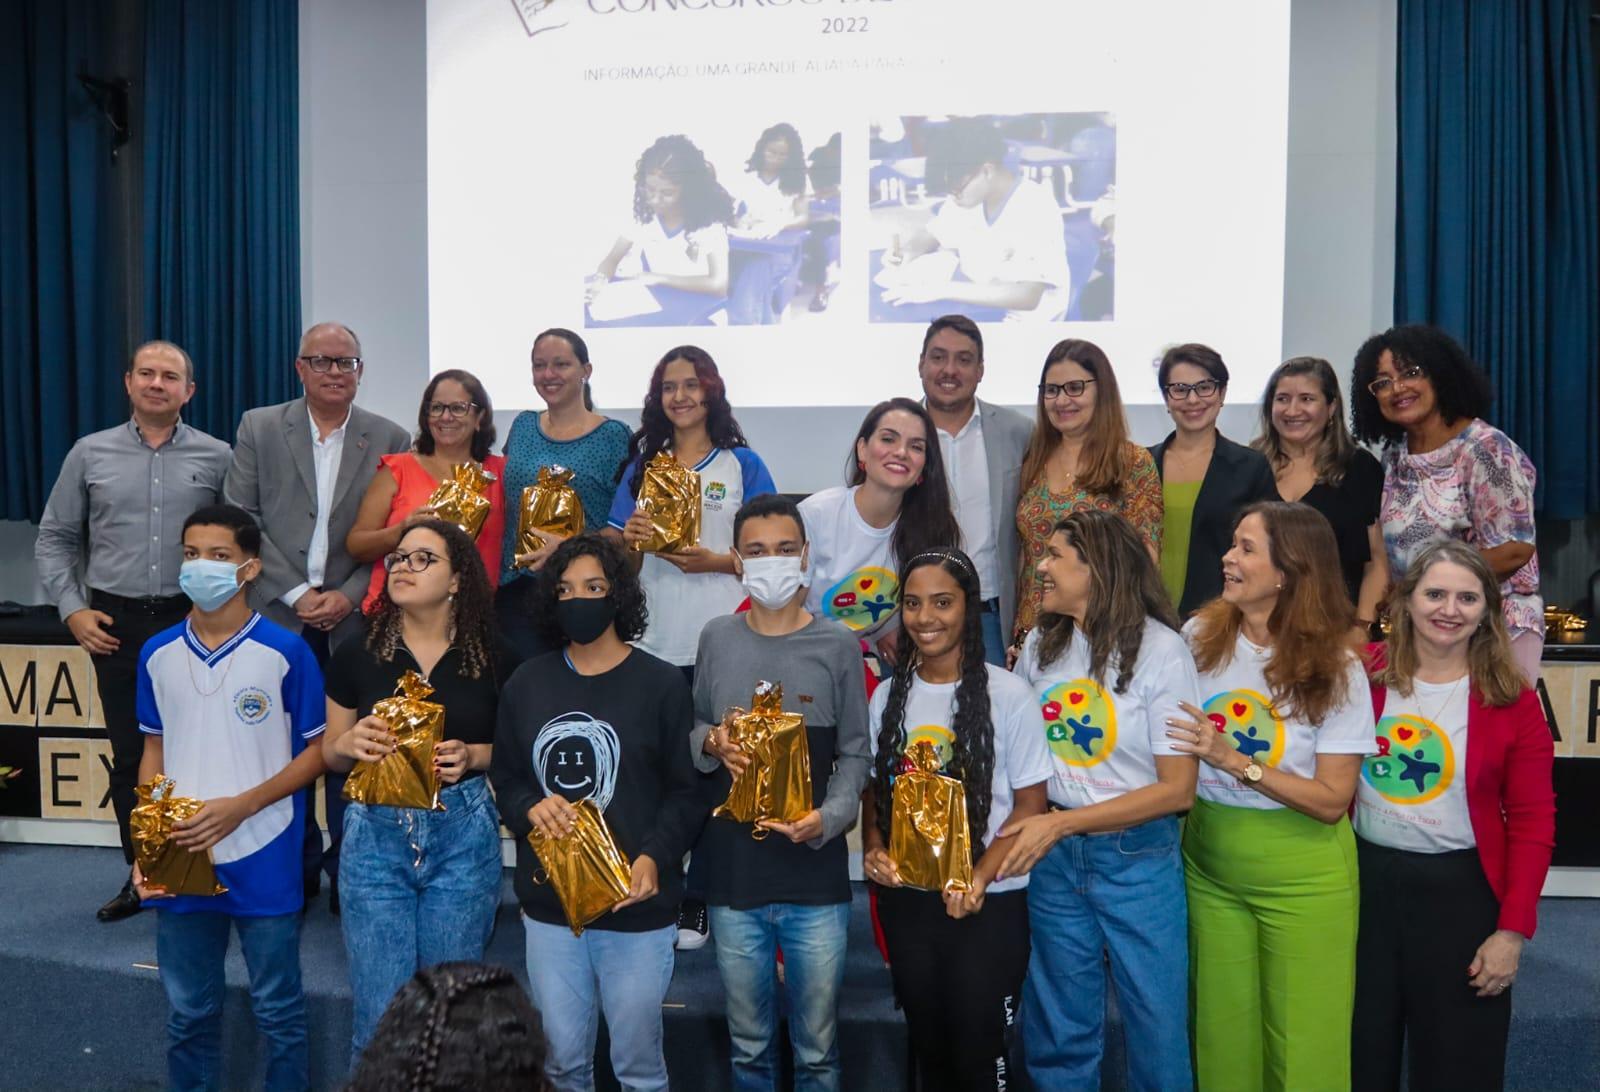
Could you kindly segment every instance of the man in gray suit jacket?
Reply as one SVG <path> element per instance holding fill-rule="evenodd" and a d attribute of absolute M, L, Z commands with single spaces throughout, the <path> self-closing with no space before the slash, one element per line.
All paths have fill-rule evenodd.
<path fill-rule="evenodd" d="M 1003 666 L 1016 611 L 1020 543 L 1016 523 L 1020 468 L 1033 425 L 1022 415 L 976 399 L 976 391 L 984 373 L 982 334 L 976 324 L 964 315 L 945 315 L 932 322 L 925 335 L 918 367 L 927 407 L 937 427 L 953 505 L 963 538 L 962 545 L 977 569 L 984 603 L 983 632 L 987 659 Z"/>
<path fill-rule="evenodd" d="M 262 573 L 249 589 L 253 608 L 303 636 L 325 667 L 331 647 L 361 634 L 360 604 L 370 579 L 370 566 L 356 563 L 345 548 L 345 540 L 382 455 L 407 451 L 412 437 L 396 423 L 353 405 L 364 369 L 358 337 L 343 324 L 323 323 L 312 327 L 302 336 L 295 363 L 305 395 L 288 403 L 248 410 L 241 420 L 223 491 L 225 500 L 250 512 L 262 529 Z M 327 780 L 327 818 L 333 843 L 323 864 L 334 878 L 342 812 L 341 781 L 330 774 Z M 323 855 L 315 823 L 307 823 L 307 895 L 320 888 L 315 860 Z"/>

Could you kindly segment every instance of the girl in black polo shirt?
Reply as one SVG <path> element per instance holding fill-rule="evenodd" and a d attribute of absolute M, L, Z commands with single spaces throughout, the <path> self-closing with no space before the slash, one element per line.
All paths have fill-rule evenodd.
<path fill-rule="evenodd" d="M 331 658 L 326 674 L 328 728 L 322 742 L 329 769 L 346 772 L 362 761 L 374 761 L 394 749 L 386 722 L 370 714 L 374 703 L 394 695 L 398 679 L 414 669 L 434 688 L 428 700 L 445 706 L 444 739 L 434 752 L 444 812 L 351 803 L 345 812 L 339 883 L 354 1002 L 352 1057 L 359 1056 L 393 995 L 420 969 L 448 961 L 481 959 L 498 907 L 502 867 L 497 814 L 483 773 L 489 765 L 500 687 L 513 664 L 494 636 L 492 592 L 474 543 L 459 528 L 434 518 L 415 522 L 383 562 L 388 574 L 364 642 L 347 642 Z"/>

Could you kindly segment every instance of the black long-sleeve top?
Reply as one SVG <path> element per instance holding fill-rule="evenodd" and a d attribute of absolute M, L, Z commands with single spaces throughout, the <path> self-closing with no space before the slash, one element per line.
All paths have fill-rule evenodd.
<path fill-rule="evenodd" d="M 597 675 L 580 675 L 559 651 L 528 660 L 511 676 L 501 694 L 490 776 L 503 822 L 518 837 L 515 888 L 524 913 L 547 924 L 567 924 L 559 902 L 550 885 L 533 883 L 539 863 L 525 837 L 530 833 L 529 808 L 553 791 L 574 802 L 590 797 L 600 807 L 621 851 L 631 860 L 648 854 L 658 867 L 660 891 L 651 899 L 601 917 L 586 928 L 632 932 L 656 929 L 674 922 L 682 887 L 681 860 L 704 821 L 707 810 L 691 760 L 688 739 L 693 726 L 692 696 L 680 669 L 635 648 L 617 667 Z"/>

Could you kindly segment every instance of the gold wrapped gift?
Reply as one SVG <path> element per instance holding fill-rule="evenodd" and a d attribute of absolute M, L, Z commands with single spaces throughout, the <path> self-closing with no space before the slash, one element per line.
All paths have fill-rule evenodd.
<path fill-rule="evenodd" d="M 782 711 L 782 685 L 763 681 L 755 689 L 751 711 L 732 718 L 728 738 L 748 755 L 752 761 L 734 779 L 728 799 L 712 813 L 744 823 L 758 824 L 762 820 L 793 822 L 803 818 L 813 809 L 813 793 L 807 733 L 802 715 Z M 759 840 L 769 833 L 766 827 L 755 825 L 751 835 Z"/>
<path fill-rule="evenodd" d="M 537 482 L 523 489 L 520 503 L 516 551 L 519 556 L 537 551 L 546 544 L 542 532 L 565 538 L 572 537 L 584 531 L 585 519 L 580 499 L 571 484 L 574 471 L 560 466 L 539 467 Z"/>
<path fill-rule="evenodd" d="M 174 796 L 175 786 L 171 779 L 159 774 L 148 783 L 136 788 L 139 803 L 131 812 L 129 824 L 137 862 L 147 887 L 156 888 L 169 895 L 215 896 L 229 890 L 218 882 L 209 851 L 197 852 L 187 850 L 171 840 L 174 825 L 197 814 L 203 808 L 203 800 Z"/>
<path fill-rule="evenodd" d="M 1547 603 L 1544 608 L 1545 624 L 1547 635 L 1582 632 L 1588 628 L 1588 620 L 1581 615 L 1573 611 Z"/>
<path fill-rule="evenodd" d="M 429 497 L 425 507 L 431 510 L 437 518 L 456 525 L 470 537 L 476 539 L 488 516 L 491 508 L 488 492 L 496 477 L 479 463 L 469 462 L 453 466 L 450 478 L 442 482 Z"/>
<path fill-rule="evenodd" d="M 600 810 L 590 798 L 574 804 L 578 818 L 571 832 L 553 840 L 536 826 L 527 839 L 539 860 L 544 876 L 534 876 L 536 883 L 549 882 L 554 889 L 575 936 L 581 935 L 584 927 L 628 897 L 631 887 L 631 866 L 629 860 L 618 848 Z"/>
<path fill-rule="evenodd" d="M 683 465 L 668 452 L 660 452 L 645 466 L 636 507 L 650 516 L 655 531 L 647 541 L 633 545 L 636 551 L 667 553 L 698 545 L 701 522 L 701 490 L 699 474 Z"/>
<path fill-rule="evenodd" d="M 973 863 L 963 783 L 939 773 L 940 763 L 936 746 L 929 740 L 918 740 L 905 751 L 909 768 L 898 775 L 893 786 L 889 852 L 904 886 L 936 892 L 965 891 L 972 889 Z"/>
<path fill-rule="evenodd" d="M 434 764 L 434 749 L 443 738 L 445 707 L 423 700 L 434 690 L 416 671 L 407 670 L 398 683 L 395 696 L 374 703 L 372 714 L 386 721 L 396 739 L 396 749 L 373 762 L 359 761 L 346 779 L 343 795 L 348 800 L 364 804 L 445 811 L 438 798 L 441 786 Z"/>

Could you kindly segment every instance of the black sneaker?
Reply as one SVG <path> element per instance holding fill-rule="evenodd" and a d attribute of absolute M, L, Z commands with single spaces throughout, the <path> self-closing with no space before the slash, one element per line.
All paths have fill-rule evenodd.
<path fill-rule="evenodd" d="M 704 946 L 709 940 L 709 919 L 707 906 L 703 901 L 695 899 L 684 899 L 680 904 L 677 920 L 677 933 L 675 947 L 679 950 L 695 950 Z"/>

